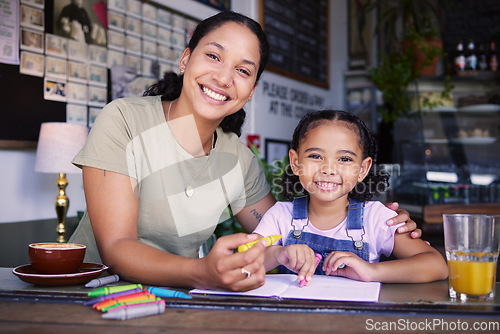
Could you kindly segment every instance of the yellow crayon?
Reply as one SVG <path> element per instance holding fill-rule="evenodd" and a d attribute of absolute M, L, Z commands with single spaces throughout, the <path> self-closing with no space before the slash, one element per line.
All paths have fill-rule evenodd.
<path fill-rule="evenodd" d="M 277 241 L 282 238 L 282 235 L 273 235 L 271 236 L 265 237 L 239 246 L 238 248 L 238 252 L 243 252 L 249 249 L 253 246 L 258 242 L 262 240 L 266 240 L 267 242 L 267 246 L 271 245 Z"/>

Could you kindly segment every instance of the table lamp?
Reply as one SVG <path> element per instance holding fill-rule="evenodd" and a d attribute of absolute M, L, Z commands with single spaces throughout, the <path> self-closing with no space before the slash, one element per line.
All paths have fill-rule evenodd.
<path fill-rule="evenodd" d="M 87 138 L 88 130 L 87 126 L 62 122 L 51 122 L 49 123 L 42 123 L 40 131 L 36 154 L 35 167 L 35 172 L 48 173 L 57 173 L 58 177 L 57 184 L 59 191 L 55 201 L 55 208 L 58 221 L 58 225 L 56 229 L 58 236 L 57 241 L 62 243 L 65 242 L 65 224 L 66 216 L 69 206 L 69 200 L 65 193 L 65 189 L 68 183 L 66 179 L 66 173 L 78 174 L 82 171 L 71 163 L 72 160 L 83 146 Z"/>

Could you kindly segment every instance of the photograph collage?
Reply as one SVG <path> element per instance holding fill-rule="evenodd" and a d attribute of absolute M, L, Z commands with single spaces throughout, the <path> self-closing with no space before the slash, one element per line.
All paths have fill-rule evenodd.
<path fill-rule="evenodd" d="M 133 0 L 20 0 L 20 74 L 36 76 L 44 79 L 43 95 L 46 100 L 66 102 L 66 121 L 91 126 L 100 109 L 112 99 L 132 95 L 140 95 L 166 71 L 178 71 L 178 62 L 197 23 L 195 20 L 145 1 Z"/>

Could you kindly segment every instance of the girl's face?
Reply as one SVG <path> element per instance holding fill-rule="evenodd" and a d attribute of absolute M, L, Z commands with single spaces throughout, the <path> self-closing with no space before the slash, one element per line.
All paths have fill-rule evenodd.
<path fill-rule="evenodd" d="M 195 49 L 191 52 L 186 48 L 180 62 L 180 67 L 185 69 L 182 94 L 189 99 L 195 113 L 201 114 L 205 118 L 220 121 L 226 116 L 234 113 L 243 107 L 252 96 L 256 86 L 256 80 L 260 58 L 258 37 L 245 26 L 232 22 L 228 22 L 212 31 L 202 38 Z"/>
<path fill-rule="evenodd" d="M 339 121 L 322 121 L 321 125 L 315 127 L 307 131 L 305 137 L 301 139 L 298 151 L 290 150 L 289 156 L 293 173 L 298 176 L 302 185 L 309 193 L 312 198 L 327 202 L 343 198 L 347 199 L 348 193 L 355 187 L 356 183 L 363 180 L 371 167 L 372 160 L 369 156 L 363 160 L 363 153 L 358 141 L 359 137 L 356 131 L 347 123 Z"/>

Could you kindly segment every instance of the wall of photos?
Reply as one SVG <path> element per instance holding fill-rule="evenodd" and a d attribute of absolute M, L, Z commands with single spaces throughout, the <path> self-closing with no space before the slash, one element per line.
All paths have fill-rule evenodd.
<path fill-rule="evenodd" d="M 20 0 L 21 25 L 20 38 L 20 60 L 19 73 L 43 78 L 43 99 L 66 103 L 66 121 L 91 126 L 100 109 L 112 99 L 125 96 L 140 95 L 166 71 L 178 71 L 178 62 L 196 25 L 197 21 L 185 15 L 148 1 L 132 0 L 84 0 L 78 14 L 74 14 L 77 7 L 71 8 L 71 0 Z M 80 18 L 87 15 L 88 22 Z M 50 22 L 45 22 L 47 18 L 51 18 Z M 79 15 L 80 19 L 74 19 Z"/>

